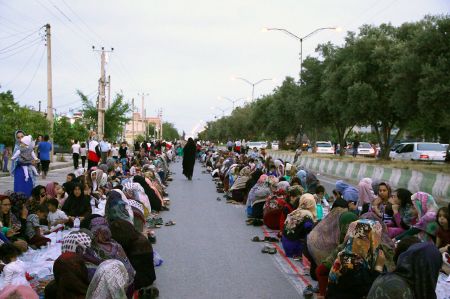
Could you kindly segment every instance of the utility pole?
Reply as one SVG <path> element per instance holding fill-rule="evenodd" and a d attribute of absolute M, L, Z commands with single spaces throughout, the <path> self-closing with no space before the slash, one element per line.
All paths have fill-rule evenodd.
<path fill-rule="evenodd" d="M 135 133 L 134 118 L 135 118 L 134 115 L 134 109 L 135 111 L 134 102 L 134 98 L 132 98 L 132 142 L 134 147 L 135 139 Z"/>
<path fill-rule="evenodd" d="M 149 93 L 146 93 L 142 92 L 143 93 L 137 93 L 142 97 L 141 100 L 141 119 L 144 130 L 144 134 L 146 135 L 147 128 L 146 127 L 147 122 L 146 119 L 145 99 L 146 98 L 144 97 L 149 95 Z"/>
<path fill-rule="evenodd" d="M 50 140 L 53 141 L 53 128 L 54 120 L 53 113 L 52 90 L 52 76 L 51 53 L 51 28 L 50 24 L 46 24 L 46 34 L 47 56 L 47 118 L 50 124 L 50 133 L 49 131 Z M 50 161 L 53 162 L 53 147 L 52 145 L 50 156 Z M 39 111 L 40 109 L 40 100 L 39 102 Z"/>
<path fill-rule="evenodd" d="M 159 119 L 160 123 L 160 128 L 159 132 L 160 136 L 159 136 L 162 141 L 163 137 L 163 127 L 162 112 L 162 108 L 160 108 L 158 114 Z"/>
<path fill-rule="evenodd" d="M 95 46 L 92 46 L 93 51 L 97 51 L 101 52 L 101 76 L 99 82 L 99 98 L 98 105 L 97 109 L 98 109 L 97 132 L 100 140 L 103 139 L 105 130 L 104 131 L 105 125 L 105 102 L 106 92 L 105 94 L 106 80 L 105 69 L 106 57 L 105 52 L 111 52 L 115 49 L 113 47 L 110 51 L 105 51 L 104 47 L 101 47 L 101 50 L 95 50 Z"/>
<path fill-rule="evenodd" d="M 38 108 L 39 106 L 38 111 L 41 112 L 41 101 L 38 101 L 38 105 L 39 103 Z"/>
<path fill-rule="evenodd" d="M 110 108 L 110 104 L 111 90 L 111 78 L 109 74 L 108 76 L 108 106 L 106 107 Z"/>

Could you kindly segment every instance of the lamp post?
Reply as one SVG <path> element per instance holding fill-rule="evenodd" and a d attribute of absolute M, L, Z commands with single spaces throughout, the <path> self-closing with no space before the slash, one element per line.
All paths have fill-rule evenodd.
<path fill-rule="evenodd" d="M 268 78 L 262 79 L 258 81 L 254 82 L 252 82 L 244 78 L 240 77 L 232 77 L 232 80 L 240 80 L 252 86 L 252 101 L 254 101 L 254 94 L 255 86 L 265 81 L 273 81 L 276 79 L 272 78 Z"/>
<path fill-rule="evenodd" d="M 303 49 L 302 51 L 303 46 L 302 45 L 304 40 L 316 33 L 323 30 L 334 30 L 339 31 L 343 30 L 339 27 L 323 27 L 317 29 L 302 37 L 299 36 L 293 33 L 286 29 L 280 28 L 264 28 L 263 31 L 280 31 L 296 39 L 300 42 L 300 51 L 299 55 L 300 61 L 300 65 L 299 82 L 301 82 L 301 78 L 303 57 Z"/>
<path fill-rule="evenodd" d="M 227 97 L 218 96 L 218 99 L 223 99 L 227 100 L 232 103 L 232 110 L 236 109 L 235 108 L 235 103 L 245 99 L 246 98 L 242 98 L 234 99 L 234 100 Z"/>
<path fill-rule="evenodd" d="M 211 107 L 211 111 L 212 110 L 216 109 L 222 112 L 222 116 L 223 118 L 225 114 L 225 110 L 226 111 L 230 108 L 227 108 L 223 109 L 219 107 Z"/>

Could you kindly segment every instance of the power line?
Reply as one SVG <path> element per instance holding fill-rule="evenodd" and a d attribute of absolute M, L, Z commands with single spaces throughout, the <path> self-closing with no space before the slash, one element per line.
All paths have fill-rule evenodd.
<path fill-rule="evenodd" d="M 38 44 L 35 48 L 32 54 L 29 58 L 25 63 L 21 69 L 9 82 L 5 83 L 6 86 L 8 86 L 16 80 L 22 73 L 29 64 L 30 62 L 37 52 L 37 49 L 38 51 L 40 45 Z"/>
<path fill-rule="evenodd" d="M 37 30 L 27 35 L 21 39 L 8 46 L 1 49 L 0 48 L 0 52 L 1 52 L 16 45 L 25 40 L 29 37 L 36 33 L 37 32 L 38 32 L 44 27 L 42 27 Z"/>
<path fill-rule="evenodd" d="M 18 99 L 22 97 L 26 92 L 29 88 L 34 80 L 35 77 L 38 71 L 44 56 L 45 52 L 43 49 L 43 51 L 38 64 L 32 77 L 24 91 L 18 96 L 17 97 Z"/>
<path fill-rule="evenodd" d="M 12 48 L 2 51 L 0 51 L 0 55 L 3 54 L 5 54 L 19 50 L 23 48 L 32 44 L 34 44 L 38 41 L 42 41 L 42 40 L 41 36 L 30 41 L 28 41 L 20 45 L 18 45 Z"/>
<path fill-rule="evenodd" d="M 23 51 L 28 49 L 35 45 L 39 44 L 43 41 L 40 40 L 38 41 L 34 42 L 36 43 L 31 44 L 26 47 L 20 49 L 16 52 L 4 57 L 0 57 L 0 60 L 4 60 L 9 58 L 10 57 L 17 55 L 19 53 L 23 52 Z"/>

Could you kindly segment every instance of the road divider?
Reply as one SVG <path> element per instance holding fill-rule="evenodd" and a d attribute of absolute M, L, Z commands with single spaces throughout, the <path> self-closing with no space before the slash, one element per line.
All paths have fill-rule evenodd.
<path fill-rule="evenodd" d="M 359 180 L 365 177 L 388 182 L 394 188 L 406 188 L 413 193 L 419 191 L 427 192 L 433 195 L 439 204 L 448 204 L 450 201 L 450 176 L 444 173 L 421 171 L 379 166 L 365 163 L 341 161 L 331 159 L 301 156 L 294 165 L 301 166 L 324 175 L 328 175 L 347 180 L 357 184 Z M 274 158 L 278 158 L 292 163 L 294 160 L 294 153 L 278 153 L 271 150 L 270 155 Z"/>

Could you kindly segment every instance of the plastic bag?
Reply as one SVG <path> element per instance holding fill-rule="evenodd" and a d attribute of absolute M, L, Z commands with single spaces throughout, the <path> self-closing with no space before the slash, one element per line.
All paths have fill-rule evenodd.
<path fill-rule="evenodd" d="M 164 261 L 163 261 L 162 257 L 158 254 L 158 252 L 154 250 L 153 253 L 153 258 L 154 266 L 157 267 L 162 265 Z"/>

